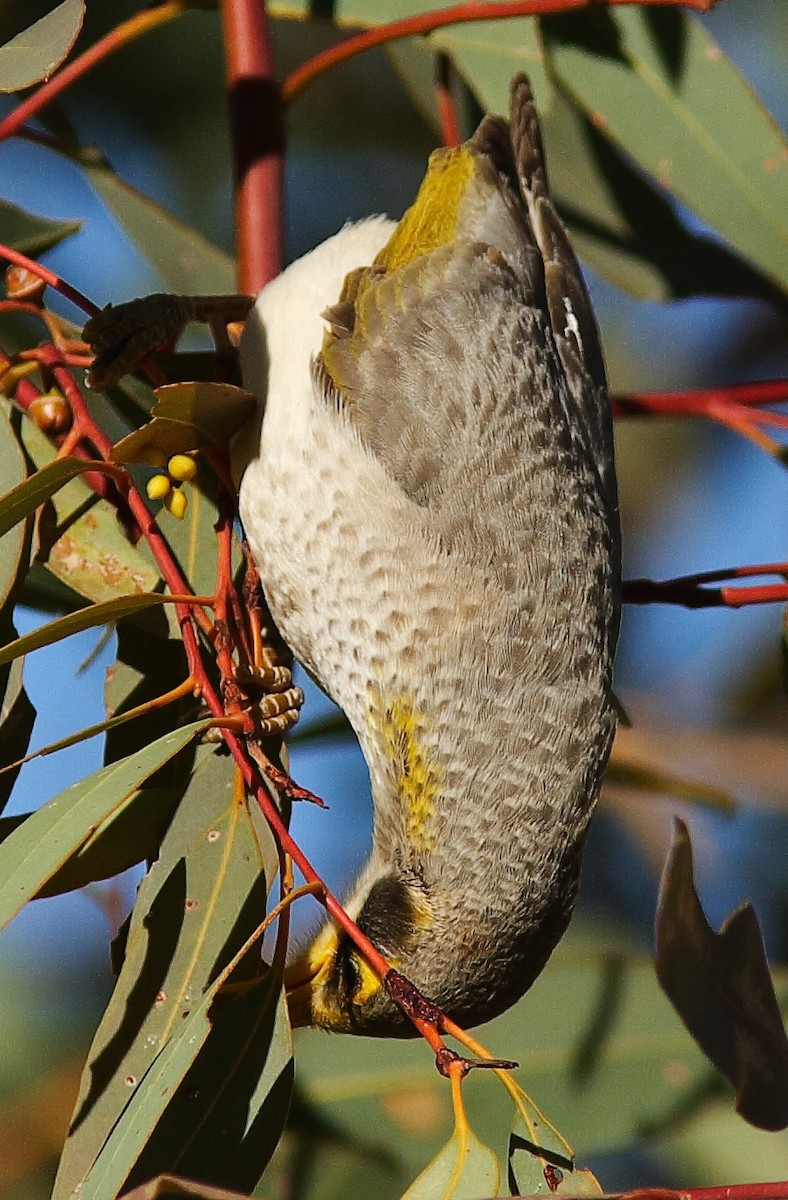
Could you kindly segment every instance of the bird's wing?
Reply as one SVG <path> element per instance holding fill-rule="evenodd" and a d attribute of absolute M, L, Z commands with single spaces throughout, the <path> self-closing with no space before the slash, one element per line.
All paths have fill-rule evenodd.
<path fill-rule="evenodd" d="M 485 118 L 470 143 L 434 154 L 417 199 L 373 265 L 348 275 L 339 303 L 325 313 L 329 326 L 314 370 L 318 393 L 337 410 L 408 495 L 425 507 L 438 509 L 468 487 L 469 469 L 475 486 L 501 488 L 501 465 L 490 458 L 538 453 L 539 426 L 561 424 L 575 449 L 593 462 L 613 505 L 610 438 L 603 365 L 596 326 L 580 271 L 563 226 L 549 198 L 537 120 L 528 84 L 521 76 L 513 84 L 511 125 L 496 117 Z"/>

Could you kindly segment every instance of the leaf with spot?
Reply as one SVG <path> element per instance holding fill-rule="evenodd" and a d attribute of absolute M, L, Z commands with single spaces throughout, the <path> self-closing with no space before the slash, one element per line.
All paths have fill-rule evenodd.
<path fill-rule="evenodd" d="M 694 886 L 692 846 L 686 823 L 676 818 L 674 839 L 662 878 L 656 920 L 656 967 L 659 981 L 691 1034 L 736 1091 L 736 1109 L 745 1119 L 765 1130 L 779 1130 L 788 1126 L 788 1041 L 765 954 L 757 918 L 751 904 L 744 904 L 727 919 L 718 934 L 713 931 L 706 920 Z"/>
<path fill-rule="evenodd" d="M 159 572 L 144 542 L 133 545 L 118 518 L 117 510 L 109 501 L 99 498 L 79 476 L 86 465 L 79 460 L 64 460 L 78 465 L 78 469 L 68 474 L 51 493 L 39 499 L 36 507 L 50 500 L 38 517 L 36 556 L 48 572 L 78 595 L 99 602 L 134 593 L 155 591 L 159 581 Z M 26 451 L 39 468 L 38 477 L 57 470 L 54 447 L 32 422 L 26 421 L 22 423 L 22 437 Z"/>
<path fill-rule="evenodd" d="M 270 832 L 260 816 L 234 788 L 232 761 L 219 750 L 203 746 L 198 751 L 192 778 L 161 845 L 159 856 L 142 883 L 133 912 L 118 982 L 93 1043 L 57 1179 L 54 1199 L 66 1198 L 82 1182 L 89 1191 L 103 1179 L 109 1194 L 116 1194 L 148 1142 L 152 1153 L 185 1156 L 189 1145 L 169 1134 L 164 1141 L 153 1131 L 170 1101 L 179 1098 L 178 1086 L 204 1045 L 207 1054 L 213 1037 L 212 982 L 257 926 L 265 909 L 266 886 L 275 876 L 277 857 Z M 254 996 L 257 1014 L 266 1013 L 267 1025 L 244 1010 L 245 1020 L 232 1023 L 237 1037 L 247 1038 L 253 1025 L 260 1042 L 271 1044 L 270 1014 L 256 990 Z M 244 961 L 251 987 L 259 990 L 259 959 L 247 955 Z M 166 1098 L 156 1089 L 162 1080 L 168 1081 Z M 219 1035 L 228 1033 L 216 1020 Z M 233 1124 L 232 1135 L 244 1132 Z M 233 1064 L 224 1057 L 225 1072 Z"/>

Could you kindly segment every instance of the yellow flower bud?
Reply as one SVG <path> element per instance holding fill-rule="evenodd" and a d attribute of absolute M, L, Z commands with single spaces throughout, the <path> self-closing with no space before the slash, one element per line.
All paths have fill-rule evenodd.
<path fill-rule="evenodd" d="M 186 494 L 182 491 L 177 489 L 170 492 L 165 498 L 164 502 L 165 506 L 172 516 L 179 520 L 183 519 L 187 505 L 187 499 Z"/>
<path fill-rule="evenodd" d="M 153 501 L 166 499 L 169 495 L 171 491 L 171 482 L 167 475 L 159 474 L 150 478 L 146 485 L 146 492 L 149 499 Z"/>
<path fill-rule="evenodd" d="M 180 482 L 189 481 L 195 477 L 197 470 L 197 465 L 193 458 L 184 454 L 176 454 L 169 459 L 168 466 L 168 470 L 171 477 Z"/>

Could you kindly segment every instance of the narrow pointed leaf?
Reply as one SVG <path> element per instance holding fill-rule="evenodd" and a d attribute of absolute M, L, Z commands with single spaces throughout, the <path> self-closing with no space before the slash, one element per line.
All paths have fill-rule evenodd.
<path fill-rule="evenodd" d="M 0 91 L 5 92 L 19 91 L 47 78 L 68 55 L 81 29 L 85 9 L 84 0 L 64 0 L 57 7 L 19 33 L 0 47 Z"/>
<path fill-rule="evenodd" d="M 727 919 L 717 935 L 705 919 L 694 885 L 692 848 L 686 823 L 676 818 L 674 840 L 662 878 L 656 921 L 656 967 L 659 980 L 694 1039 L 736 1090 L 736 1110 L 751 1123 L 765 1129 L 778 1130 L 788 1126 L 788 1041 L 764 951 L 757 918 L 751 904 L 744 904 Z"/>
<path fill-rule="evenodd" d="M 37 216 L 5 200 L 0 200 L 0 242 L 33 257 L 43 253 L 79 231 L 82 227 L 82 221 L 55 221 Z"/>
<path fill-rule="evenodd" d="M 5 683 L 5 691 L 0 708 L 0 767 L 9 767 L 10 763 L 23 756 L 28 747 L 36 717 L 36 712 L 23 686 L 22 662 L 17 661 L 8 668 L 0 669 L 0 683 Z M 0 773 L 0 812 L 5 807 L 21 768 L 11 768 Z"/>
<path fill-rule="evenodd" d="M 128 804 L 102 821 L 85 841 L 63 864 L 37 893 L 36 898 L 44 898 L 62 894 L 117 875 L 147 858 L 155 858 L 162 834 L 176 804 L 172 791 L 164 788 L 148 787 L 139 790 Z M 30 813 L 0 819 L 0 843 L 17 828 L 35 814 Z"/>
<path fill-rule="evenodd" d="M 87 461 L 69 457 L 61 459 L 56 459 L 0 498 L 0 538 L 18 523 L 31 514 L 49 499 L 70 480 L 86 471 L 103 469 L 104 464 L 99 461 Z"/>
<path fill-rule="evenodd" d="M 11 661 L 35 650 L 47 646 L 86 629 L 114 622 L 131 614 L 172 602 L 172 597 L 157 593 L 145 593 L 140 595 L 131 595 L 89 606 L 52 621 L 0 648 L 0 665 Z"/>
<path fill-rule="evenodd" d="M 30 816 L 0 847 L 0 927 L 4 926 L 28 900 L 35 896 L 58 869 L 92 834 L 102 821 L 128 803 L 142 783 L 205 728 L 206 722 L 198 722 L 171 733 L 127 760 L 104 768 L 68 788 Z"/>
<path fill-rule="evenodd" d="M 161 1150 L 155 1127 L 212 1028 L 209 1013 L 213 997 L 207 990 L 259 922 L 264 911 L 266 886 L 275 876 L 277 853 L 268 827 L 233 789 L 233 765 L 223 753 L 202 746 L 198 751 L 193 776 L 162 843 L 159 854 L 141 886 L 132 916 L 119 980 L 93 1043 L 56 1182 L 55 1200 L 67 1197 L 80 1186 L 98 1196 L 98 1178 L 112 1195 L 129 1174 L 147 1142 Z M 165 1149 L 171 1156 L 182 1152 L 183 1145 L 168 1136 Z M 243 1021 L 235 1032 L 243 1039 L 248 1031 Z M 258 956 L 247 965 L 259 973 Z M 164 1096 L 157 1087 L 163 1079 L 168 1090 Z"/>
<path fill-rule="evenodd" d="M 788 189 L 784 166 L 785 144 L 775 123 L 746 82 L 697 19 L 674 8 L 658 12 L 632 8 L 542 20 L 549 41 L 551 62 L 564 88 L 603 129 L 632 155 L 648 172 L 778 284 L 788 282 Z"/>
<path fill-rule="evenodd" d="M 25 545 L 26 533 L 24 523 L 20 521 L 0 537 L 0 609 L 5 604 L 16 582 Z M 27 474 L 25 459 L 4 407 L 0 411 L 0 476 L 4 487 L 16 488 L 24 482 Z"/>
<path fill-rule="evenodd" d="M 84 155 L 80 155 L 89 181 L 141 252 L 152 264 L 168 290 L 187 293 L 232 293 L 235 289 L 235 271 L 232 257 L 209 242 L 195 229 L 186 225 L 149 198 L 118 177 L 107 164 L 100 162 L 84 164 Z"/>
<path fill-rule="evenodd" d="M 453 1137 L 406 1191 L 401 1200 L 475 1200 L 479 1197 L 497 1196 L 500 1183 L 500 1170 L 497 1156 L 475 1136 L 468 1127 L 456 1129 Z"/>

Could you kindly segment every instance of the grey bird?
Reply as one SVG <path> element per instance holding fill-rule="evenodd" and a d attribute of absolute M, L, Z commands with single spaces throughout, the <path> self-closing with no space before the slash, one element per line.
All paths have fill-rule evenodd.
<path fill-rule="evenodd" d="M 398 224 L 378 217 L 345 228 L 291 266 L 261 293 L 247 322 L 241 349 L 245 383 L 260 399 L 261 420 L 236 446 L 242 518 L 275 622 L 299 661 L 348 716 L 369 768 L 374 806 L 372 854 L 345 902 L 348 912 L 392 965 L 453 1020 L 467 1027 L 487 1021 L 514 1003 L 536 979 L 566 927 L 576 899 L 581 853 L 616 727 L 611 682 L 620 604 L 620 541 L 610 411 L 597 328 L 578 263 L 549 195 L 537 117 L 528 82 L 521 75 L 511 85 L 511 122 L 488 115 L 468 143 L 434 153 L 415 203 Z M 287 972 L 293 1021 L 366 1036 L 408 1036 L 414 1029 L 348 938 L 329 921 Z"/>

